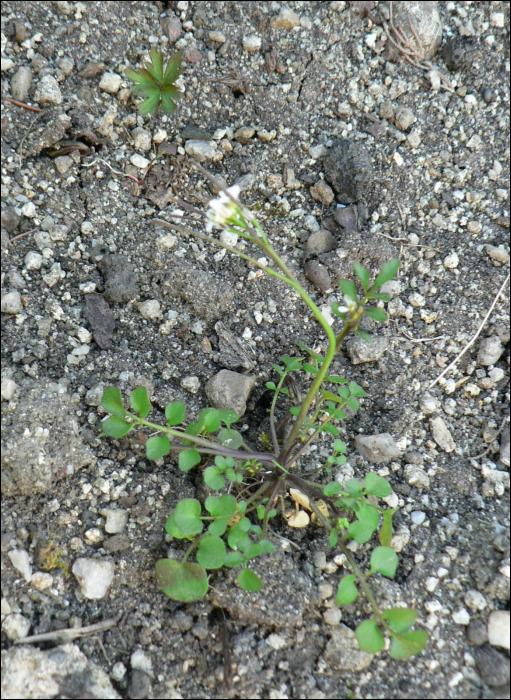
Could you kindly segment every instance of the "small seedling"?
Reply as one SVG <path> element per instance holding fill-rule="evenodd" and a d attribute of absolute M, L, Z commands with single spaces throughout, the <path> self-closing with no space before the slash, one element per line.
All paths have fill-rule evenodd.
<path fill-rule="evenodd" d="M 101 405 L 110 415 L 102 424 L 103 434 L 117 439 L 143 425 L 160 434 L 147 439 L 146 452 L 149 460 L 159 460 L 174 451 L 180 471 L 201 468 L 206 487 L 221 495 L 211 495 L 202 503 L 193 497 L 180 500 L 164 526 L 169 537 L 189 543 L 181 561 L 162 559 L 156 563 L 156 581 L 163 592 L 175 601 L 188 602 L 205 597 L 209 587 L 208 572 L 225 567 L 242 567 L 236 581 L 244 591 L 258 592 L 264 583 L 249 566 L 251 560 L 273 551 L 274 545 L 266 538 L 269 520 L 281 513 L 290 527 L 306 527 L 311 519 L 301 507 L 312 513 L 312 521 L 328 531 L 330 547 L 341 549 L 352 572 L 340 581 L 336 598 L 337 605 L 352 604 L 362 589 L 375 615 L 357 626 L 356 635 L 360 648 L 372 654 L 385 648 L 384 632 L 391 637 L 390 657 L 403 659 L 421 652 L 429 638 L 424 630 L 410 630 L 418 615 L 412 608 L 398 608 L 381 611 L 366 579 L 373 576 L 395 577 L 399 559 L 392 546 L 392 518 L 396 510 L 379 504 L 393 492 L 388 480 L 371 472 L 362 481 L 354 478 L 343 484 L 335 480 L 325 484 L 332 471 L 346 462 L 346 445 L 339 437 L 338 423 L 347 419 L 346 409 L 357 411 L 366 392 L 356 383 L 328 371 L 345 338 L 353 332 L 370 341 L 369 335 L 359 327 L 364 314 L 379 323 L 388 320 L 382 306 L 390 297 L 379 289 L 398 273 L 399 260 L 388 261 L 372 283 L 369 271 L 355 263 L 354 270 L 363 292 L 359 293 L 355 281 L 341 280 L 339 284 L 344 303 L 332 303 L 332 312 L 342 320 L 342 329 L 336 334 L 305 289 L 298 282 L 271 245 L 253 214 L 238 201 L 239 189 L 233 186 L 220 194 L 204 216 L 208 233 L 214 226 L 235 233 L 262 251 L 277 269 L 227 245 L 217 239 L 184 226 L 156 220 L 159 225 L 191 235 L 234 253 L 294 288 L 327 335 L 327 350 L 323 356 L 298 342 L 303 357 L 284 356 L 272 367 L 277 378 L 266 385 L 273 394 L 269 415 L 269 451 L 255 452 L 245 443 L 243 435 L 232 427 L 239 418 L 233 411 L 205 408 L 195 421 L 187 422 L 185 404 L 175 400 L 165 408 L 166 426 L 146 420 L 152 406 L 145 388 L 139 387 L 130 394 L 131 412 L 125 409 L 119 389 L 105 388 Z M 306 471 L 300 467 L 312 444 L 324 434 L 332 436 L 331 454 L 324 463 Z M 351 540 L 363 546 L 378 533 L 379 543 L 370 556 L 370 571 L 363 573 L 345 542 Z M 309 387 L 303 398 L 292 375 L 302 374 Z M 276 414 L 283 401 L 289 405 L 278 422 Z M 295 509 L 286 510 L 285 501 L 290 495 Z M 288 428 L 286 436 L 279 437 L 282 426 Z M 196 561 L 188 561 L 193 553 Z"/>
<path fill-rule="evenodd" d="M 181 53 L 174 54 L 169 60 L 164 71 L 163 62 L 163 53 L 153 47 L 150 52 L 150 61 L 146 62 L 145 66 L 136 71 L 128 68 L 125 75 L 137 85 L 130 88 L 132 93 L 139 92 L 146 99 L 137 105 L 141 115 L 156 114 L 160 107 L 164 113 L 171 114 L 176 110 L 176 102 L 184 95 L 174 84 L 181 72 Z"/>

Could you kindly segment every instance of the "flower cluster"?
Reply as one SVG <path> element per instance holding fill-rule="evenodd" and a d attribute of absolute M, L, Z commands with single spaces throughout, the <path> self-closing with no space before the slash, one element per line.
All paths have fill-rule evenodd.
<path fill-rule="evenodd" d="M 231 226 L 236 226 L 243 229 L 247 229 L 252 218 L 250 214 L 238 201 L 240 190 L 239 186 L 235 185 L 219 193 L 219 198 L 209 201 L 209 209 L 206 215 L 208 221 L 206 228 L 208 234 L 215 227 L 225 229 Z"/>

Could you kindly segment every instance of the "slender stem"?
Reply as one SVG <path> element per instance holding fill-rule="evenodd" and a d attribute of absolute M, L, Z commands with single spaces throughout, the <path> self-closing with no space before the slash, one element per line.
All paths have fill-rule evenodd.
<path fill-rule="evenodd" d="M 275 424 L 275 419 L 274 415 L 276 404 L 280 390 L 284 382 L 287 373 L 285 370 L 284 372 L 274 393 L 274 394 L 270 411 L 270 431 L 275 453 L 277 456 L 279 452 L 279 447 L 277 434 Z"/>

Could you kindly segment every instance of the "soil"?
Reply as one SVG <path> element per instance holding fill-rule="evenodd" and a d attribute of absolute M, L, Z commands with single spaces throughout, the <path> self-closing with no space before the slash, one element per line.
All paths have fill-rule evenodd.
<path fill-rule="evenodd" d="M 43 110 L 35 112 L 4 99 L 2 107 L 2 664 L 4 697 L 241 698 L 509 698 L 509 660 L 505 641 L 486 634 L 495 611 L 509 611 L 509 429 L 505 427 L 509 397 L 509 312 L 506 287 L 476 340 L 443 379 L 430 386 L 478 332 L 509 271 L 509 5 L 502 2 L 438 2 L 444 41 L 432 61 L 451 87 L 387 49 L 382 24 L 383 3 L 309 2 L 3 2 L 2 31 L 2 96 Z M 238 258 L 177 232 L 174 238 L 150 222 L 176 209 L 169 195 L 176 195 L 202 210 L 212 195 L 207 182 L 193 167 L 190 140 L 203 141 L 204 167 L 230 185 L 236 182 L 276 249 L 325 313 L 334 301 L 343 302 L 335 282 L 356 260 L 375 274 L 388 257 L 402 261 L 385 326 L 367 325 L 382 349 L 369 363 L 343 349 L 334 362 L 334 371 L 358 382 L 368 394 L 357 414 L 340 427 L 350 455 L 343 475 L 363 477 L 370 469 L 388 477 L 400 508 L 396 521 L 400 566 L 393 582 L 374 578 L 374 592 L 382 605 L 412 604 L 432 638 L 424 652 L 408 661 L 393 661 L 386 651 L 367 658 L 354 648 L 350 633 L 369 611 L 362 597 L 335 618 L 333 600 L 343 568 L 321 527 L 294 530 L 276 519 L 271 537 L 277 550 L 253 566 L 266 584 L 259 595 L 239 590 L 235 570 L 214 574 L 205 600 L 185 605 L 168 600 L 155 586 L 154 562 L 181 551 L 181 543 L 165 541 L 164 521 L 181 498 L 205 495 L 198 471 L 182 474 L 171 457 L 155 464 L 144 459 L 143 440 L 98 440 L 103 387 L 118 386 L 126 399 L 135 386 L 147 386 L 158 416 L 169 401 L 184 400 L 190 420 L 208 404 L 203 387 L 222 368 L 252 374 L 257 380 L 240 425 L 255 445 L 266 430 L 265 383 L 274 379 L 272 365 L 283 355 L 299 355 L 297 341 L 324 351 L 325 337 L 292 290 Z M 183 51 L 183 98 L 173 116 L 140 117 L 123 71 L 138 66 L 152 46 Z M 81 558 L 114 565 L 114 578 L 101 598 L 86 599 L 72 570 Z M 400 459 L 372 465 L 354 447 L 355 436 L 390 433 L 402 453 Z M 15 638 L 113 620 L 115 626 L 57 647 L 51 642 L 14 646 Z M 314 251 L 316 285 L 304 276 L 304 249 L 317 229 L 329 229 L 338 247 Z M 330 435 L 302 463 L 308 467 L 329 455 Z M 429 420 L 441 417 L 450 436 L 439 437 Z M 374 543 L 358 547 L 357 559 L 366 566 Z M 119 530 L 106 526 L 114 510 L 127 520 Z M 145 161 L 164 151 L 141 184 Z"/>

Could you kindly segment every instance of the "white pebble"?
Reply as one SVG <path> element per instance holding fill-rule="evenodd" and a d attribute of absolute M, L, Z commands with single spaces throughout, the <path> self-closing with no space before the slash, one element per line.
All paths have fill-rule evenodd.
<path fill-rule="evenodd" d="M 9 378 L 6 378 L 1 381 L 1 399 L 6 401 L 10 401 L 13 397 L 18 386 L 15 381 Z"/>
<path fill-rule="evenodd" d="M 135 154 L 131 156 L 130 161 L 134 166 L 140 169 L 144 169 L 147 168 L 150 163 L 150 161 L 144 157 L 138 154 Z"/>
<path fill-rule="evenodd" d="M 38 270 L 42 267 L 43 258 L 41 254 L 34 251 L 29 251 L 26 255 L 24 259 L 24 265 L 27 270 Z"/>
<path fill-rule="evenodd" d="M 256 52 L 260 50 L 262 44 L 262 40 L 259 36 L 255 35 L 251 35 L 243 38 L 243 49 L 249 53 Z"/>
<path fill-rule="evenodd" d="M 466 609 L 460 609 L 452 614 L 452 618 L 455 623 L 459 625 L 467 626 L 470 622 L 470 615 Z"/>
<path fill-rule="evenodd" d="M 473 610 L 482 610 L 486 607 L 487 603 L 484 595 L 479 591 L 475 589 L 470 589 L 465 595 L 465 603 L 467 607 Z"/>
<path fill-rule="evenodd" d="M 194 376 L 189 376 L 184 378 L 181 382 L 181 387 L 190 393 L 195 394 L 199 391 L 200 387 L 200 381 L 198 377 Z"/>
<path fill-rule="evenodd" d="M 491 613 L 488 620 L 488 633 L 489 643 L 494 646 L 502 647 L 508 650 L 510 649 L 510 611 L 499 610 Z"/>
<path fill-rule="evenodd" d="M 325 623 L 331 626 L 337 626 L 341 623 L 342 613 L 340 609 L 336 607 L 337 608 L 332 608 L 328 609 L 324 612 L 323 616 Z"/>
<path fill-rule="evenodd" d="M 404 165 L 404 161 L 402 157 L 398 151 L 397 151 L 393 154 L 392 159 L 398 167 L 400 167 Z"/>
<path fill-rule="evenodd" d="M 83 596 L 88 599 L 101 599 L 106 595 L 107 591 L 113 580 L 115 568 L 113 562 L 84 558 L 80 558 L 75 561 L 72 568 L 72 572 L 75 576 L 80 586 L 80 591 Z"/>
<path fill-rule="evenodd" d="M 27 550 L 20 550 L 11 550 L 8 554 L 10 560 L 13 566 L 23 577 L 25 581 L 29 582 L 31 578 L 32 574 L 32 567 L 30 563 L 30 558 Z"/>
<path fill-rule="evenodd" d="M 157 321 L 162 319 L 162 315 L 160 302 L 157 300 L 148 300 L 141 303 L 138 306 L 139 311 L 146 320 Z"/>
<path fill-rule="evenodd" d="M 454 269 L 458 267 L 459 263 L 459 258 L 458 254 L 455 252 L 446 257 L 443 262 L 444 266 L 449 269 Z"/>
<path fill-rule="evenodd" d="M 426 513 L 422 511 L 413 511 L 410 516 L 413 523 L 417 525 L 421 525 L 426 519 Z"/>
<path fill-rule="evenodd" d="M 421 307 L 425 306 L 426 302 L 425 298 L 420 294 L 417 292 L 415 292 L 410 295 L 409 299 L 409 303 L 414 307 Z"/>
<path fill-rule="evenodd" d="M 437 587 L 439 583 L 439 579 L 435 577 L 428 577 L 425 582 L 425 586 L 426 590 L 430 593 L 433 593 Z"/>

